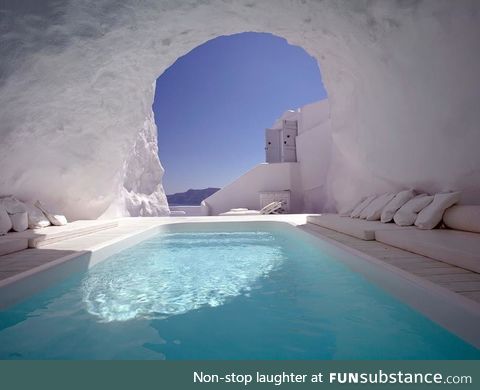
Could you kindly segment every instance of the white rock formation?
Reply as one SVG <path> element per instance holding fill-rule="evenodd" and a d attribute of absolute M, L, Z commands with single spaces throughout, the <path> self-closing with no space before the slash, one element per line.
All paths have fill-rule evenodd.
<path fill-rule="evenodd" d="M 464 191 L 464 203 L 480 201 L 480 78 L 478 74 L 480 54 L 480 2 L 476 0 L 264 0 L 208 0 L 44 0 L 6 0 L 0 4 L 0 195 L 12 194 L 24 199 L 41 198 L 49 208 L 54 205 L 69 218 L 95 218 L 101 215 L 158 215 L 168 211 L 161 183 L 162 170 L 156 154 L 156 130 L 152 119 L 153 81 L 180 56 L 215 36 L 248 31 L 270 32 L 304 48 L 319 61 L 331 104 L 333 148 L 327 186 L 331 204 L 341 204 L 356 194 L 412 185 L 426 191 L 456 189 Z"/>

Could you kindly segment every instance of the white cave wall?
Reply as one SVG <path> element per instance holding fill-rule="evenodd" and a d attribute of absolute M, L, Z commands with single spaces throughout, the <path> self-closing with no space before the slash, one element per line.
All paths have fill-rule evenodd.
<path fill-rule="evenodd" d="M 0 2 L 0 194 L 13 194 L 25 199 L 39 198 L 73 218 L 95 218 L 104 215 L 159 215 L 168 211 L 161 183 L 162 169 L 156 154 L 156 132 L 151 110 L 153 95 L 152 82 L 180 56 L 202 43 L 219 35 L 248 31 L 270 32 L 304 48 L 319 61 L 331 106 L 333 146 L 327 184 L 328 207 L 339 205 L 358 194 L 408 186 L 430 191 L 457 189 L 465 191 L 463 201 L 480 203 L 480 109 L 480 78 L 478 73 L 480 54 L 480 3 L 476 0 L 262 0 L 134 0 L 22 0 Z"/>

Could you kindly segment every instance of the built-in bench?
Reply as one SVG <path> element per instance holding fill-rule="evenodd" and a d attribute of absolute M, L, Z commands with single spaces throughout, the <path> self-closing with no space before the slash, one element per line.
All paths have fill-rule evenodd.
<path fill-rule="evenodd" d="M 3 236 L 1 237 L 0 238 L 0 256 L 6 255 L 12 253 L 23 250 L 28 248 L 28 239 L 24 238 L 11 238 L 7 236 Z"/>
<path fill-rule="evenodd" d="M 480 234 L 450 229 L 421 230 L 413 226 L 403 227 L 390 223 L 382 223 L 378 221 L 369 221 L 347 217 L 341 217 L 336 214 L 325 214 L 314 216 L 309 216 L 306 222 L 365 240 L 373 240 L 414 253 L 466 269 L 480 273 Z"/>
<path fill-rule="evenodd" d="M 365 240 L 375 240 L 375 235 L 376 231 L 391 230 L 395 231 L 409 229 L 415 229 L 412 227 L 405 227 L 399 226 L 393 223 L 382 223 L 379 221 L 367 221 L 362 219 L 346 217 L 342 217 L 337 214 L 323 214 L 321 215 L 307 216 L 307 222 L 310 223 L 346 234 Z"/>
<path fill-rule="evenodd" d="M 114 228 L 118 226 L 118 221 L 112 221 L 84 220 L 79 220 L 63 226 L 51 226 L 39 229 L 27 230 L 23 232 L 16 232 L 8 233 L 6 236 L 0 237 L 0 255 L 3 255 L 28 248 L 38 248 L 65 240 L 76 238 L 108 229 Z"/>
<path fill-rule="evenodd" d="M 376 240 L 380 242 L 418 254 L 480 273 L 480 234 L 447 229 L 422 230 L 418 229 L 400 231 L 376 231 Z"/>

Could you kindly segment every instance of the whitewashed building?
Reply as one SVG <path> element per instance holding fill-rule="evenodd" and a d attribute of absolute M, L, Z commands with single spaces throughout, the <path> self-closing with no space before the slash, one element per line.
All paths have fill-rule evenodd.
<path fill-rule="evenodd" d="M 200 212 L 196 209 L 195 214 L 212 215 L 217 215 L 231 209 L 240 207 L 252 209 L 258 209 L 273 201 L 278 200 L 284 202 L 286 211 L 291 213 L 316 212 L 324 211 L 333 208 L 328 204 L 326 191 L 327 174 L 330 160 L 331 140 L 330 114 L 328 100 L 324 100 L 309 104 L 296 110 L 288 110 L 269 128 L 265 130 L 265 162 L 254 167 L 243 175 L 205 200 Z M 188 214 L 193 210 L 185 209 Z"/>

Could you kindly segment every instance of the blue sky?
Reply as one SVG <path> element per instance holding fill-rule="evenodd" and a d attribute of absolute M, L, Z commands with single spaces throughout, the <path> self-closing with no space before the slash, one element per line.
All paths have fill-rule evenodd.
<path fill-rule="evenodd" d="M 285 110 L 293 109 L 326 97 L 317 62 L 302 49 L 288 44 L 284 39 L 265 33 L 243 33 L 234 35 L 218 37 L 198 47 L 179 59 L 158 78 L 153 107 L 158 128 L 159 144 L 159 157 L 165 169 L 164 186 L 167 194 L 186 191 L 191 188 L 221 187 L 231 182 L 257 164 L 264 161 L 264 129 L 270 126 Z"/>

